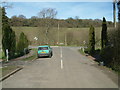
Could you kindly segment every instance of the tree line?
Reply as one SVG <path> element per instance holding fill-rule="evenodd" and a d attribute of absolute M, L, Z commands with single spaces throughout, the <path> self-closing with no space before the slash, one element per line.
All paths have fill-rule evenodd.
<path fill-rule="evenodd" d="M 94 25 L 96 27 L 101 27 L 102 21 L 103 20 L 97 19 L 92 20 L 94 19 L 79 19 L 79 17 L 77 16 L 74 18 L 70 17 L 67 19 L 62 19 L 48 18 L 37 16 L 33 16 L 30 18 L 29 19 L 24 16 L 25 15 L 21 15 L 17 16 L 15 15 L 10 18 L 9 19 L 10 25 L 12 26 L 16 26 L 14 27 L 19 26 L 23 26 L 38 27 L 46 27 L 44 23 L 44 22 L 48 21 L 52 22 L 52 27 L 56 27 L 59 25 L 57 25 L 59 22 L 60 27 L 73 28 L 88 27 L 91 25 Z M 114 26 L 112 25 L 114 24 L 110 21 L 107 21 L 107 25 L 110 27 Z"/>
<path fill-rule="evenodd" d="M 20 35 L 18 40 L 16 40 L 16 36 L 14 31 L 12 29 L 9 22 L 9 19 L 6 15 L 5 8 L 4 7 L 0 7 L 0 8 L 2 11 L 2 48 L 6 58 L 7 53 L 6 50 L 8 50 L 8 54 L 9 58 L 10 59 L 20 56 L 24 55 L 24 53 L 29 53 L 24 50 L 27 49 L 29 44 L 29 42 L 26 35 L 22 32 Z"/>

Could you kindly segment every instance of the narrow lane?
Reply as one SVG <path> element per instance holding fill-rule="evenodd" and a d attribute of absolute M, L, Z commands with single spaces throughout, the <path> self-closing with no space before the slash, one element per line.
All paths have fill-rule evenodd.
<path fill-rule="evenodd" d="M 118 87 L 111 79 L 106 76 L 108 75 L 106 75 L 99 69 L 95 67 L 96 63 L 95 62 L 80 54 L 79 53 L 75 48 L 63 48 L 63 55 L 64 69 L 65 77 L 68 77 L 66 78 L 67 86 L 67 87 L 76 88 L 114 88 Z"/>
<path fill-rule="evenodd" d="M 54 47 L 53 50 L 53 57 L 51 58 L 41 58 L 37 59 L 27 66 L 22 70 L 13 75 L 4 81 L 3 82 L 3 88 L 117 88 L 118 86 L 106 75 L 100 70 L 94 66 L 95 63 L 91 60 L 84 56 L 79 53 L 76 48 L 66 47 Z"/>

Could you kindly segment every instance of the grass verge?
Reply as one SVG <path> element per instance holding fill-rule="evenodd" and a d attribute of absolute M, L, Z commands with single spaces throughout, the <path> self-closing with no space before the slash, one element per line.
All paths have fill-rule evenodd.
<path fill-rule="evenodd" d="M 37 52 L 36 54 L 37 50 L 38 49 L 32 49 L 33 51 L 33 55 L 30 56 L 23 59 L 21 60 L 25 61 L 29 61 L 33 60 L 37 58 Z"/>
<path fill-rule="evenodd" d="M 26 58 L 22 59 L 23 61 L 27 61 L 31 60 L 36 59 L 37 55 L 36 56 L 35 54 L 31 56 Z"/>
<path fill-rule="evenodd" d="M 81 49 L 77 50 L 83 55 L 86 55 L 84 51 Z"/>
<path fill-rule="evenodd" d="M 0 69 L 0 73 L 1 77 L 3 77 L 15 70 L 19 68 L 18 66 L 9 66 L 1 68 Z M 30 56 L 23 59 L 21 60 L 26 61 L 36 59 L 37 55 L 36 53 L 37 49 L 33 49 L 33 55 Z"/>
<path fill-rule="evenodd" d="M 8 74 L 17 69 L 18 68 L 20 67 L 17 66 L 9 66 L 1 68 L 0 69 L 0 73 L 2 76 L 3 77 Z"/>

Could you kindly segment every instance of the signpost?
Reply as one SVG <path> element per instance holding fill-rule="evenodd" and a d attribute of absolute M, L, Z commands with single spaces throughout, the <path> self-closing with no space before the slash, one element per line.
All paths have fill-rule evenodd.
<path fill-rule="evenodd" d="M 86 41 L 84 39 L 83 43 L 84 45 L 83 49 L 83 53 L 85 51 L 85 47 Z"/>
<path fill-rule="evenodd" d="M 36 40 L 38 40 L 38 38 L 36 37 L 33 38 Z"/>
<path fill-rule="evenodd" d="M 38 38 L 36 37 L 33 38 L 36 40 L 36 45 L 37 43 Z"/>

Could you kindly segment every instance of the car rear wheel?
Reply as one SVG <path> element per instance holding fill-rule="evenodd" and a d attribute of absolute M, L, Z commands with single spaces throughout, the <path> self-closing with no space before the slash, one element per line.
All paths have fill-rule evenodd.
<path fill-rule="evenodd" d="M 49 56 L 50 59 L 52 57 L 52 53 L 50 53 Z"/>
<path fill-rule="evenodd" d="M 37 57 L 40 58 L 40 56 Z"/>

